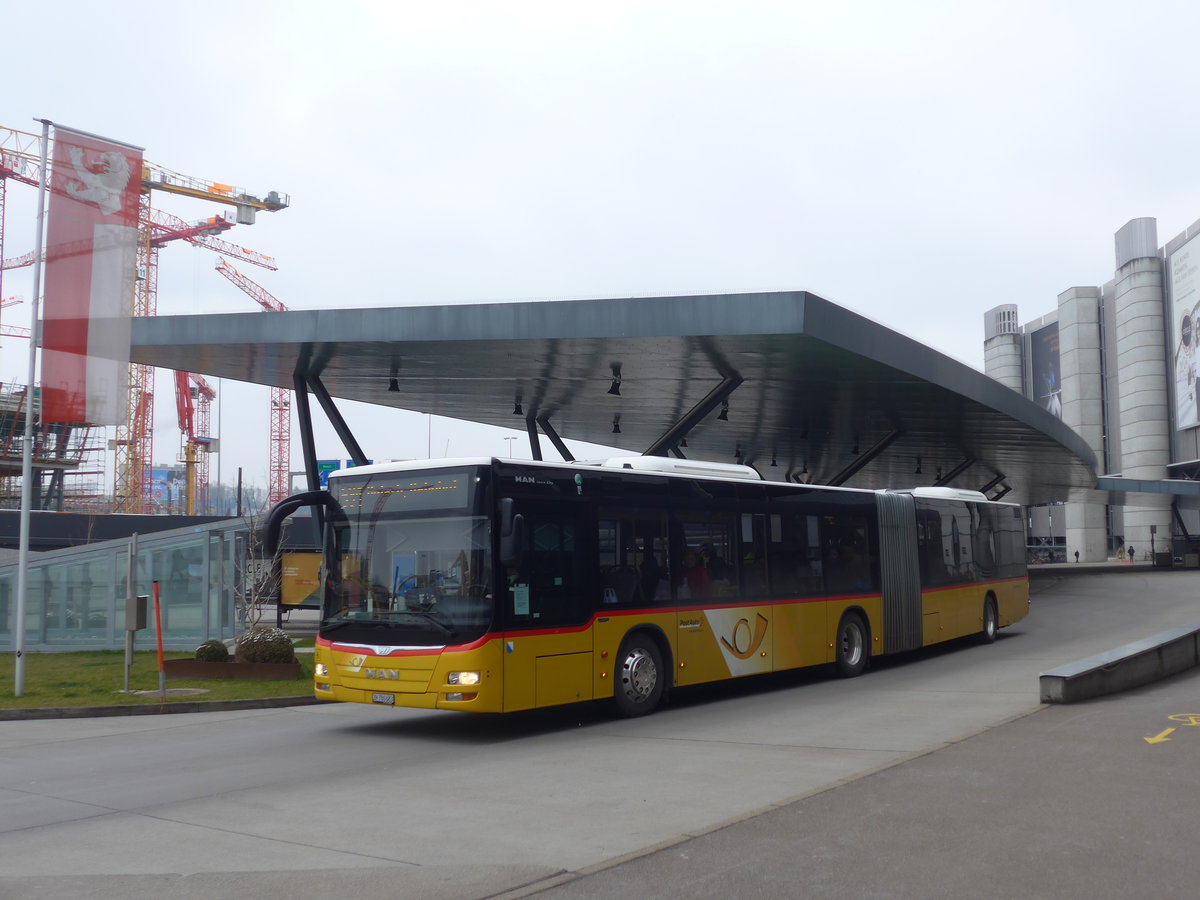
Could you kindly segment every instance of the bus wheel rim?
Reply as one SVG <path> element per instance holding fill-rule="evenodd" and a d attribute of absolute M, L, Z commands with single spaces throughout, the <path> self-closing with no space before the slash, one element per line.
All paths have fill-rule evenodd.
<path fill-rule="evenodd" d="M 863 643 L 861 631 L 855 623 L 849 623 L 844 630 L 842 637 L 842 648 L 843 658 L 851 665 L 856 665 L 860 660 L 863 650 Z"/>
<path fill-rule="evenodd" d="M 657 669 L 653 659 L 643 648 L 637 648 L 628 654 L 623 663 L 622 670 L 622 682 L 625 695 L 634 701 L 643 702 L 651 696 L 657 684 Z"/>

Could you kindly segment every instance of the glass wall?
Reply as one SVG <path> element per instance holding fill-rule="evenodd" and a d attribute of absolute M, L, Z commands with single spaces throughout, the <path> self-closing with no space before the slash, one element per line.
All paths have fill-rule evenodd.
<path fill-rule="evenodd" d="M 246 525 L 240 519 L 139 536 L 135 579 L 136 593 L 149 597 L 147 627 L 135 635 L 135 646 L 142 650 L 155 646 L 153 587 L 158 582 L 163 645 L 170 649 L 191 649 L 208 639 L 227 639 L 237 634 L 236 595 L 237 549 L 245 547 Z M 24 642 L 26 650 L 124 649 L 126 583 L 129 564 L 129 539 L 120 539 L 57 551 L 29 554 Z M 13 650 L 15 645 L 17 562 L 15 556 L 0 565 L 0 650 Z"/>

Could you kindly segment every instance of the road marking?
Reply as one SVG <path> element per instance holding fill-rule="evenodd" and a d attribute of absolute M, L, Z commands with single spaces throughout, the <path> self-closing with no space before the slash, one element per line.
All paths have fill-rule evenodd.
<path fill-rule="evenodd" d="M 1144 739 L 1147 743 L 1152 744 L 1167 742 L 1171 740 L 1169 736 L 1171 734 L 1177 729 L 1173 728 L 1169 728 L 1152 737 L 1145 737 Z"/>
<path fill-rule="evenodd" d="M 1200 726 L 1200 714 L 1184 714 L 1172 714 L 1167 716 L 1168 720 L 1179 723 L 1184 726 L 1191 727 L 1195 727 Z M 1157 735 L 1150 737 L 1144 737 L 1145 741 L 1150 744 L 1157 744 L 1171 741 L 1169 736 L 1177 730 L 1174 726 L 1164 730 Z"/>

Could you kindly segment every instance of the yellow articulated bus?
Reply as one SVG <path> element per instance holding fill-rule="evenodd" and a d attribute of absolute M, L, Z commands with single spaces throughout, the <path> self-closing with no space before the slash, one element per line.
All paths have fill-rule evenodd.
<path fill-rule="evenodd" d="M 315 696 L 333 701 L 495 713 L 606 699 L 624 716 L 653 712 L 672 688 L 808 666 L 830 665 L 847 678 L 864 672 L 873 656 L 902 652 L 969 635 L 991 643 L 999 629 L 1025 617 L 1029 603 L 1023 518 L 1018 506 L 988 501 L 981 493 L 940 488 L 870 491 L 765 481 L 750 467 L 636 456 L 597 463 L 553 463 L 484 458 L 364 466 L 330 474 L 328 489 L 291 497 L 272 510 L 267 533 L 303 504 L 324 506 L 323 612 L 315 649 Z"/>

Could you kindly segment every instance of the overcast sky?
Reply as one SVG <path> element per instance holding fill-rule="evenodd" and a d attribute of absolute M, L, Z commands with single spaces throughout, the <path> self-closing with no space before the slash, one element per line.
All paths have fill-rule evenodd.
<path fill-rule="evenodd" d="M 279 272 L 239 267 L 291 308 L 382 306 L 805 288 L 981 369 L 983 311 L 1002 303 L 1019 303 L 1022 322 L 1051 311 L 1061 290 L 1108 281 L 1113 271 L 1113 233 L 1132 217 L 1156 217 L 1160 244 L 1200 219 L 1200 131 L 1195 74 L 1200 8 L 1195 2 L 752 2 L 405 2 L 210 1 L 197 5 L 59 1 L 50 20 L 31 11 L 7 17 L 0 43 L 6 64 L 0 126 L 37 132 L 36 116 L 145 147 L 146 159 L 183 174 L 291 196 L 293 206 L 223 237 L 278 258 Z M 508 453 L 502 431 L 358 409 L 347 413 L 369 457 Z M 160 254 L 159 314 L 247 311 L 256 305 L 213 271 L 214 253 L 173 244 Z M 244 466 L 246 479 L 266 485 L 266 390 L 224 385 L 222 478 Z M 33 248 L 34 190 L 9 184 L 5 256 Z M 178 446 L 171 383 L 159 379 L 155 460 L 169 462 Z M 0 381 L 25 381 L 21 342 L 6 339 L 0 351 Z M 158 205 L 190 220 L 220 211 L 215 205 L 163 197 Z M 27 269 L 5 274 L 4 296 L 32 294 Z M 345 456 L 331 432 L 321 432 L 318 455 Z M 28 304 L 4 311 L 6 324 L 28 324 Z"/>

